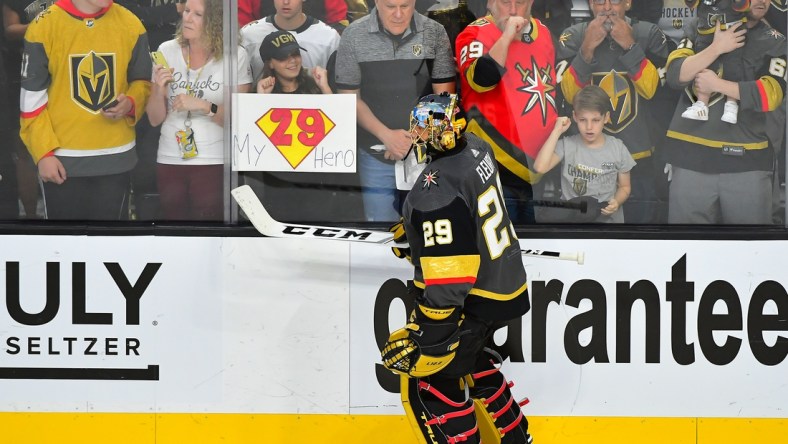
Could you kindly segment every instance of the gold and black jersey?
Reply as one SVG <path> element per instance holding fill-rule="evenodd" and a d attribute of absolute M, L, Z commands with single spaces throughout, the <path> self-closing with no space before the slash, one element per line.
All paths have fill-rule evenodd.
<path fill-rule="evenodd" d="M 134 144 L 135 136 L 134 124 L 142 116 L 150 89 L 151 64 L 146 33 L 142 24 L 130 11 L 114 3 L 98 14 L 91 16 L 82 15 L 69 0 L 60 0 L 37 16 L 29 26 L 25 36 L 22 70 L 21 117 L 21 133 L 23 140 L 36 161 L 54 149 L 65 149 L 89 153 L 121 151 Z M 100 111 L 122 93 L 131 97 L 135 104 L 135 116 L 120 120 L 107 119 Z"/>
<path fill-rule="evenodd" d="M 453 150 L 427 164 L 419 180 L 408 195 L 403 210 L 405 226 L 415 268 L 414 284 L 422 290 L 425 304 L 432 307 L 462 306 L 465 312 L 489 320 L 504 320 L 519 317 L 530 309 L 525 273 L 518 240 L 504 205 L 497 166 L 489 145 L 474 135 L 465 134 L 465 147 Z"/>
<path fill-rule="evenodd" d="M 669 163 L 685 169 L 711 174 L 753 171 L 772 171 L 774 152 L 766 134 L 766 113 L 775 110 L 784 100 L 786 85 L 786 37 L 762 21 L 748 30 L 742 53 L 741 65 L 745 80 L 738 82 L 739 99 L 738 124 L 732 125 L 720 120 L 726 99 L 721 93 L 715 93 L 710 96 L 708 121 L 699 122 L 681 117 L 681 112 L 697 99 L 692 88 L 692 82 L 681 83 L 680 78 L 681 66 L 687 58 L 695 54 L 693 34 L 682 40 L 678 48 L 670 54 L 667 66 L 667 81 L 672 88 L 684 88 L 667 133 L 666 145 Z M 724 71 L 717 73 L 725 79 Z"/>

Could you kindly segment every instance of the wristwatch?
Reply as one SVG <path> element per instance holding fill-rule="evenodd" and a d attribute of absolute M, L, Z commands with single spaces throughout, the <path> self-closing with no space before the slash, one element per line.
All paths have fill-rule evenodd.
<path fill-rule="evenodd" d="M 218 111 L 218 105 L 214 103 L 210 102 L 210 110 L 208 114 L 206 114 L 210 117 L 213 117 Z"/>

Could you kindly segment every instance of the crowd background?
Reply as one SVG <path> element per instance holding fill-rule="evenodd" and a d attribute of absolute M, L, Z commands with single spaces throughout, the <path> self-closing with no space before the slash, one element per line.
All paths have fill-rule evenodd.
<path fill-rule="evenodd" d="M 689 60 L 695 53 L 680 52 L 695 28 L 693 2 L 667 0 L 237 0 L 238 10 L 222 12 L 237 15 L 240 29 L 220 30 L 225 40 L 239 44 L 227 55 L 208 50 L 195 54 L 208 30 L 183 40 L 183 23 L 193 23 L 193 14 L 222 8 L 207 0 L 0 0 L 3 13 L 2 50 L 0 54 L 0 220 L 59 218 L 48 210 L 64 188 L 50 179 L 62 180 L 62 172 L 41 181 L 41 159 L 64 159 L 71 171 L 93 171 L 62 156 L 54 145 L 49 156 L 41 157 L 42 147 L 26 147 L 20 135 L 20 116 L 31 118 L 20 98 L 26 57 L 40 42 L 28 40 L 27 29 L 46 8 L 96 7 L 104 13 L 79 19 L 100 24 L 106 11 L 123 6 L 145 31 L 146 53 L 163 47 L 175 59 L 182 52 L 185 65 L 172 60 L 167 68 L 151 63 L 148 90 L 119 116 L 96 108 L 91 118 L 115 119 L 133 127 L 135 160 L 123 177 L 123 206 L 117 220 L 228 222 L 227 211 L 173 211 L 173 207 L 211 194 L 225 210 L 233 203 L 225 192 L 230 168 L 212 169 L 214 193 L 199 189 L 206 175 L 189 160 L 170 160 L 162 169 L 161 145 L 177 155 L 172 132 L 183 129 L 181 112 L 190 115 L 198 145 L 226 147 L 203 165 L 227 165 L 227 143 L 216 139 L 222 135 L 223 104 L 218 96 L 192 88 L 188 76 L 198 80 L 211 71 L 219 89 L 226 86 L 218 76 L 232 55 L 239 68 L 234 91 L 253 93 L 303 93 L 262 84 L 267 76 L 287 83 L 283 73 L 262 68 L 297 57 L 298 72 L 316 73 L 320 92 L 357 94 L 359 134 L 357 174 L 240 174 L 236 182 L 253 184 L 276 219 L 306 222 L 390 222 L 396 219 L 403 191 L 393 185 L 393 164 L 408 152 L 407 116 L 421 94 L 453 90 L 477 103 L 471 112 L 485 109 L 485 87 L 514 91 L 509 79 L 522 64 L 509 65 L 495 57 L 495 40 L 508 34 L 509 45 L 526 47 L 548 36 L 553 49 L 550 75 L 544 78 L 555 108 L 541 127 L 518 128 L 527 134 L 540 133 L 537 150 L 552 131 L 556 116 L 573 118 L 571 95 L 587 84 L 601 85 L 611 96 L 611 117 L 604 134 L 624 141 L 638 164 L 632 171 L 633 194 L 623 208 L 625 224 L 687 223 L 781 225 L 785 224 L 785 111 L 784 82 L 761 81 L 772 89 L 759 89 L 758 77 L 746 78 L 736 131 L 718 122 L 683 122 L 673 115 L 691 96 L 691 87 L 715 89 L 717 78 L 685 78 L 677 71 L 670 78 L 667 65 L 680 56 Z M 679 171 L 683 195 L 706 182 L 686 182 L 688 170 L 721 177 L 758 170 L 757 177 L 740 174 L 731 186 L 739 190 L 760 182 L 758 193 L 709 192 L 701 199 L 753 199 L 770 212 L 769 220 L 726 217 L 713 208 L 702 208 L 708 217 L 670 217 L 671 199 L 672 175 Z M 744 146 L 764 132 L 766 141 L 726 156 L 711 155 L 697 157 L 704 167 L 688 165 L 675 136 L 689 124 L 716 134 L 732 132 Z M 761 26 L 754 27 L 736 44 L 754 45 L 762 33 L 779 43 L 785 61 L 786 3 L 781 0 L 751 0 L 750 13 Z M 573 193 L 562 192 L 561 172 L 558 168 L 544 175 L 522 176 L 523 192 L 510 195 L 516 200 L 556 200 L 583 192 L 577 185 Z M 463 65 L 462 52 L 476 49 L 458 39 L 471 23 L 488 15 L 491 24 L 514 23 L 510 16 L 526 16 L 518 25 L 502 26 L 474 62 Z M 273 33 L 287 33 L 296 39 L 301 53 L 263 58 L 262 42 Z M 539 207 L 526 209 L 516 223 L 577 223 L 585 221 Z M 186 81 L 181 92 L 167 96 L 161 70 L 177 67 Z M 181 167 L 194 169 L 192 181 L 180 195 L 164 193 Z M 614 30 L 599 33 L 594 60 L 581 60 L 583 44 L 608 25 Z M 151 120 L 145 105 L 152 93 L 163 98 L 164 114 Z M 527 170 L 536 153 L 503 136 L 502 141 L 528 154 L 518 161 Z M 763 75 L 760 63 L 779 52 L 747 61 L 751 74 Z M 547 36 L 530 34 L 529 15 L 545 26 Z M 63 220 L 117 218 L 66 212 Z M 502 116 L 518 113 L 490 95 Z M 49 107 L 58 106 L 52 84 L 42 86 L 49 94 Z M 498 157 L 498 162 L 516 179 L 519 170 Z M 58 198 L 79 204 L 78 189 Z M 382 53 L 375 44 L 396 48 L 390 57 Z M 579 134 L 574 122 L 562 137 Z M 468 130 L 491 134 L 482 123 Z M 175 113 L 181 121 L 162 126 Z M 491 82 L 473 95 L 478 82 Z M 638 125 L 629 127 L 627 109 Z M 49 67 L 53 82 L 61 75 Z M 214 139 L 201 141 L 207 130 Z M 767 181 L 771 192 L 762 192 Z"/>

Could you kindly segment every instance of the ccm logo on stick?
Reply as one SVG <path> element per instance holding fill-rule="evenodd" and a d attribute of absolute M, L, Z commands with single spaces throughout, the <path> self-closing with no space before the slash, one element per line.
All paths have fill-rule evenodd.
<path fill-rule="evenodd" d="M 360 240 L 366 239 L 373 233 L 366 231 L 358 231 L 340 228 L 332 229 L 334 228 L 315 227 L 292 225 L 286 225 L 281 233 L 291 235 L 308 235 L 318 237 L 341 239 Z"/>

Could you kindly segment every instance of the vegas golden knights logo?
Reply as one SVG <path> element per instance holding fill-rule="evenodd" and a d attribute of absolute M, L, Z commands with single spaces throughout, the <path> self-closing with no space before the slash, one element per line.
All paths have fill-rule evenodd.
<path fill-rule="evenodd" d="M 788 10 L 788 0 L 771 0 L 771 5 L 779 10 L 784 12 Z"/>
<path fill-rule="evenodd" d="M 579 196 L 583 196 L 587 193 L 588 189 L 588 181 L 585 179 L 579 177 L 575 177 L 572 184 L 574 192 Z"/>
<path fill-rule="evenodd" d="M 625 129 L 628 125 L 634 121 L 638 114 L 639 102 L 639 98 L 634 85 L 629 76 L 624 73 L 619 73 L 615 71 L 592 74 L 592 83 L 597 85 L 607 93 L 611 101 L 611 108 L 610 121 L 605 124 L 605 129 L 613 133 L 618 133 Z"/>
<path fill-rule="evenodd" d="M 87 55 L 72 55 L 70 59 L 71 88 L 72 98 L 82 107 L 95 114 L 99 113 L 101 109 L 112 101 L 116 97 L 115 84 L 115 54 L 98 54 L 92 51 Z"/>

